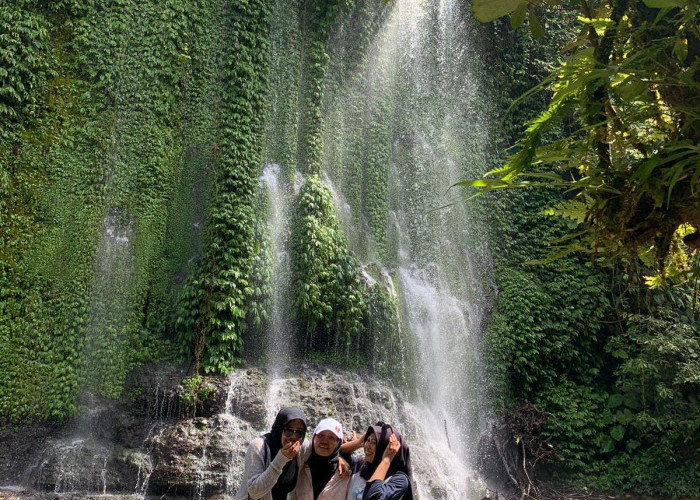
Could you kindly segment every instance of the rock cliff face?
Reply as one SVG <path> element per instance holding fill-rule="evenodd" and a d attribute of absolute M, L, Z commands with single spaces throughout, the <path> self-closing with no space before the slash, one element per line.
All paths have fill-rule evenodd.
<path fill-rule="evenodd" d="M 27 496 L 31 492 L 51 491 L 60 495 L 120 493 L 152 494 L 198 498 L 233 495 L 239 485 L 246 448 L 251 439 L 267 431 L 278 409 L 283 406 L 295 405 L 305 409 L 311 429 L 322 418 L 331 416 L 342 422 L 349 437 L 351 430 L 361 431 L 378 420 L 391 423 L 401 430 L 410 445 L 418 494 L 423 499 L 448 499 L 456 488 L 463 490 L 465 482 L 470 485 L 473 498 L 482 498 L 486 490 L 482 483 L 469 476 L 449 449 L 449 440 L 459 436 L 446 436 L 446 428 L 422 408 L 408 403 L 401 391 L 367 377 L 353 373 L 304 366 L 282 378 L 271 379 L 265 371 L 255 368 L 237 371 L 224 378 L 206 378 L 194 389 L 182 385 L 183 373 L 170 366 L 149 366 L 132 374 L 122 397 L 117 401 L 105 401 L 87 397 L 82 402 L 84 410 L 79 417 L 61 427 L 34 426 L 2 429 L 0 436 L 8 451 L 0 460 L 0 484 L 13 485 L 12 489 L 5 488 L 5 495 Z"/>

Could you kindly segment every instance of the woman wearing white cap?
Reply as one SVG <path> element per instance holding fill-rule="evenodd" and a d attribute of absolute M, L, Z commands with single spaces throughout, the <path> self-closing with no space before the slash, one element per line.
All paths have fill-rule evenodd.
<path fill-rule="evenodd" d="M 350 479 L 349 473 L 341 476 L 338 470 L 339 461 L 343 461 L 339 456 L 339 451 L 343 438 L 342 425 L 333 418 L 327 418 L 320 421 L 314 431 L 312 452 L 299 474 L 296 488 L 292 495 L 292 500 L 345 500 Z"/>

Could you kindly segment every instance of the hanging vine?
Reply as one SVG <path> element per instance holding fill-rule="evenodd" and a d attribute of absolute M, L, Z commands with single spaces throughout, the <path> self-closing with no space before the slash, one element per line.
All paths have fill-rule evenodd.
<path fill-rule="evenodd" d="M 250 297 L 255 293 L 251 283 L 253 260 L 258 252 L 255 236 L 255 219 L 254 204 L 257 179 L 262 161 L 262 149 L 264 136 L 265 98 L 268 83 L 267 76 L 268 50 L 267 40 L 270 6 L 268 1 L 253 0 L 230 3 L 230 20 L 232 27 L 228 35 L 227 52 L 223 74 L 224 82 L 222 105 L 223 113 L 220 143 L 221 153 L 220 163 L 217 168 L 211 212 L 209 216 L 208 239 L 199 274 L 190 280 L 184 291 L 178 324 L 181 343 L 185 351 L 194 354 L 195 371 L 226 373 L 239 363 Z"/>

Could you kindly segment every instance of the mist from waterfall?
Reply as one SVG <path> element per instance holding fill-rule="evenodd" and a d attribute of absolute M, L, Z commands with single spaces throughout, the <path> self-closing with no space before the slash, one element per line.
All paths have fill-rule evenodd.
<path fill-rule="evenodd" d="M 289 366 L 291 357 L 295 350 L 294 333 L 290 303 L 290 283 L 291 277 L 290 260 L 288 251 L 289 227 L 289 211 L 293 193 L 293 186 L 284 183 L 280 166 L 276 164 L 269 164 L 265 168 L 259 182 L 266 192 L 267 208 L 267 226 L 271 240 L 272 262 L 272 300 L 271 314 L 267 331 L 266 365 L 271 373 L 279 375 Z"/>

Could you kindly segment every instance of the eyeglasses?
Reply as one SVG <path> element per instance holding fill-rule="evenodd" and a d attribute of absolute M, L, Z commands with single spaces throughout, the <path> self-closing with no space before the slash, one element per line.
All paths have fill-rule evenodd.
<path fill-rule="evenodd" d="M 283 433 L 285 437 L 290 438 L 294 435 L 298 438 L 303 438 L 305 435 L 306 430 L 302 429 L 283 428 Z"/>

